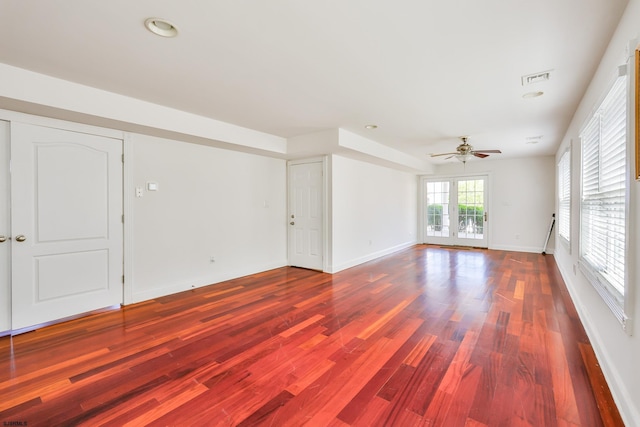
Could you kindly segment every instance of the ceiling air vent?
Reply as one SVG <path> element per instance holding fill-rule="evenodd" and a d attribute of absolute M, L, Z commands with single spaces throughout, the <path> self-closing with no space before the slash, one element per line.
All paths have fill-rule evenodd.
<path fill-rule="evenodd" d="M 541 72 L 533 74 L 522 76 L 522 85 L 525 86 L 536 83 L 547 81 L 550 79 L 550 75 L 551 71 L 543 71 L 545 72 Z"/>

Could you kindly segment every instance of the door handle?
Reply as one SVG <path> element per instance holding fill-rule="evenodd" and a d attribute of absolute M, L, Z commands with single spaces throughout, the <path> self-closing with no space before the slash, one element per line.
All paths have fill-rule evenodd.
<path fill-rule="evenodd" d="M 295 225 L 295 223 L 296 222 L 292 221 L 291 220 L 290 225 Z"/>
<path fill-rule="evenodd" d="M 0 235 L 0 243 L 2 243 L 6 241 L 7 239 L 7 237 L 3 235 Z"/>
<path fill-rule="evenodd" d="M 26 237 L 23 235 L 19 235 L 15 237 L 15 240 L 18 242 L 22 242 L 26 240 Z"/>

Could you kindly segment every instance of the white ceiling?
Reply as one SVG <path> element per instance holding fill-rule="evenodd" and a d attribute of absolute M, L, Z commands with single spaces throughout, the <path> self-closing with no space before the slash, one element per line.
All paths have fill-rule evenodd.
<path fill-rule="evenodd" d="M 455 1 L 415 0 L 225 0 L 49 0 L 45 1 L 1 0 L 0 62 L 284 137 L 289 137 L 340 127 L 426 160 L 429 153 L 454 150 L 460 135 L 470 135 L 470 143 L 477 149 L 502 149 L 502 158 L 554 153 L 619 20 L 628 0 L 459 0 Z M 173 40 L 159 37 L 143 28 L 147 17 L 160 17 L 172 21 L 181 31 Z M 521 76 L 552 69 L 550 81 L 522 87 Z M 523 93 L 543 90 L 543 97 L 523 99 Z M 538 144 L 527 144 L 527 138 L 542 136 Z M 365 130 L 366 124 L 377 124 L 378 130 Z"/>

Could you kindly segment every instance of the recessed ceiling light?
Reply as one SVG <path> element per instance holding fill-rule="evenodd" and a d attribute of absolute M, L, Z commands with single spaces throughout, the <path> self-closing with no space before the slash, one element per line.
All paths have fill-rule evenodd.
<path fill-rule="evenodd" d="M 164 37 L 174 37 L 178 35 L 178 31 L 177 27 L 170 22 L 164 19 L 158 18 L 149 18 L 145 20 L 145 26 L 148 30 L 157 35 Z"/>
<path fill-rule="evenodd" d="M 365 125 L 365 129 L 371 130 L 376 129 L 377 129 L 378 126 L 373 124 L 367 124 L 369 125 Z"/>
<path fill-rule="evenodd" d="M 537 91 L 535 92 L 529 92 L 522 95 L 523 98 L 528 99 L 539 97 L 543 95 L 545 93 L 541 91 Z"/>

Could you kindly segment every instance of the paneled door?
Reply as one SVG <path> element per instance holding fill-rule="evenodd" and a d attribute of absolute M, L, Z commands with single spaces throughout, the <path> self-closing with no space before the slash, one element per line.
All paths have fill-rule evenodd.
<path fill-rule="evenodd" d="M 12 330 L 17 330 L 122 303 L 123 293 L 122 154 L 122 140 L 20 123 L 11 123 L 11 134 L 12 312 Z"/>
<path fill-rule="evenodd" d="M 323 162 L 312 162 L 311 163 L 289 164 L 289 265 L 318 270 L 323 270 Z"/>
<path fill-rule="evenodd" d="M 443 180 L 425 180 L 424 185 L 425 215 L 423 220 L 424 224 L 424 242 L 434 244 L 482 247 L 488 247 L 487 228 L 488 223 L 487 204 L 487 176 L 455 178 Z"/>
<path fill-rule="evenodd" d="M 10 152 L 9 123 L 5 121 L 0 121 L 0 334 L 11 330 L 11 266 L 10 213 L 10 181 L 9 166 Z"/>

